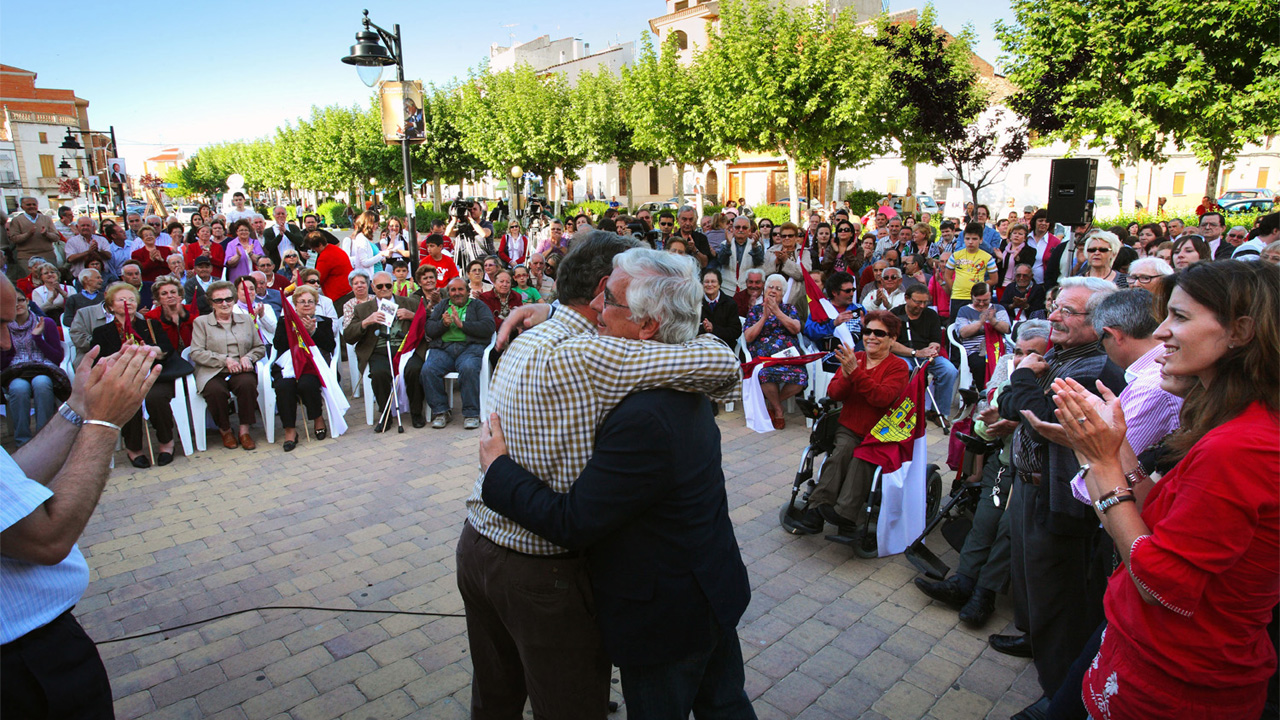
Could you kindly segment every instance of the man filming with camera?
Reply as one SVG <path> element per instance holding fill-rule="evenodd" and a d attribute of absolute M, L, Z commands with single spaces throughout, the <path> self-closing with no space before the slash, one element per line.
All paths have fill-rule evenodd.
<path fill-rule="evenodd" d="M 445 230 L 445 235 L 453 239 L 455 263 L 460 267 L 464 267 L 473 260 L 484 258 L 495 253 L 492 241 L 493 231 L 493 224 L 485 219 L 483 204 L 479 201 L 468 201 L 459 196 L 450 207 L 450 221 Z"/>

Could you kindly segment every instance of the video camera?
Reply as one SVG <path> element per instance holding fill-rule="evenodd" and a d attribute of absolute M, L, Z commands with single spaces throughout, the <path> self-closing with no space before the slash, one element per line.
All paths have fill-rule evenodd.
<path fill-rule="evenodd" d="M 455 232 L 457 236 L 468 238 L 475 238 L 475 231 L 469 219 L 474 202 L 463 199 L 460 192 L 458 196 L 451 204 L 449 210 L 449 215 L 456 221 L 455 228 Z"/>

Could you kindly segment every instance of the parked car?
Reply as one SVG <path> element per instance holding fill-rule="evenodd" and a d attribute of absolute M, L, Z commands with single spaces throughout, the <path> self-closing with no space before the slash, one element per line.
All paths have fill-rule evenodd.
<path fill-rule="evenodd" d="M 1120 189 L 1110 186 L 1099 186 L 1095 188 L 1094 199 L 1095 208 L 1094 213 L 1094 218 L 1107 218 L 1124 212 L 1121 208 L 1122 201 Z M 1143 209 L 1143 204 L 1139 201 L 1135 200 L 1136 209 Z"/>
<path fill-rule="evenodd" d="M 1225 192 L 1218 199 L 1218 203 L 1225 207 L 1229 203 L 1233 201 L 1267 198 L 1274 199 L 1274 195 L 1273 191 L 1263 188 L 1249 188 L 1247 189 L 1238 189 Z"/>
<path fill-rule="evenodd" d="M 74 214 L 78 217 L 86 215 L 113 214 L 114 210 L 108 205 L 99 203 L 95 204 L 87 204 L 82 199 L 74 203 L 72 207 Z"/>
<path fill-rule="evenodd" d="M 770 204 L 774 206 L 789 207 L 791 203 L 791 198 L 787 197 L 788 198 L 782 198 Z M 809 203 L 807 198 L 802 197 L 797 199 L 801 206 L 807 207 Z"/>
<path fill-rule="evenodd" d="M 674 197 L 664 201 L 654 201 L 642 204 L 636 209 L 636 213 L 640 210 L 647 210 L 655 214 L 663 210 L 678 211 L 681 206 L 679 199 Z"/>
<path fill-rule="evenodd" d="M 1274 211 L 1275 205 L 1275 198 L 1270 198 L 1263 197 L 1252 199 L 1243 199 L 1221 203 L 1221 207 L 1226 214 L 1268 212 Z"/>
<path fill-rule="evenodd" d="M 183 224 L 190 224 L 191 217 L 199 212 L 199 205 L 181 205 L 173 208 L 172 212 Z"/>
<path fill-rule="evenodd" d="M 940 207 L 935 199 L 931 196 L 927 194 L 922 193 L 917 196 L 917 213 L 922 212 L 928 212 L 932 214 L 936 214 L 940 211 Z M 891 206 L 896 210 L 901 212 L 901 198 L 895 198 Z"/>
<path fill-rule="evenodd" d="M 126 206 L 126 212 L 140 215 L 145 215 L 147 207 L 146 203 L 130 201 Z"/>

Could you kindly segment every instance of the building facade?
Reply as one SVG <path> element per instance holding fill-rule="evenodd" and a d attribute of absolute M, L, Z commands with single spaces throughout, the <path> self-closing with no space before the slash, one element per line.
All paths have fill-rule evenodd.
<path fill-rule="evenodd" d="M 89 132 L 88 101 L 77 97 L 72 90 L 37 87 L 35 72 L 0 64 L 0 114 L 4 123 L 0 126 L 0 200 L 8 211 L 14 211 L 21 196 L 36 196 L 43 211 L 74 201 L 75 194 L 60 189 L 60 183 L 67 178 L 83 178 L 89 174 L 89 152 L 95 152 L 95 169 L 100 169 L 105 162 L 105 150 Z M 87 151 L 62 148 L 68 133 Z"/>

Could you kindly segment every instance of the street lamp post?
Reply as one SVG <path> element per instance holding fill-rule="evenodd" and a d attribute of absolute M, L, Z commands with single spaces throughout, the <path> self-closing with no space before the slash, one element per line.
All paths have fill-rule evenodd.
<path fill-rule="evenodd" d="M 96 176 L 97 172 L 94 161 L 95 149 L 91 134 L 101 132 L 88 129 L 77 129 L 80 134 L 89 136 L 89 146 L 86 151 L 90 175 Z M 85 148 L 79 143 L 72 134 L 73 130 L 69 128 L 60 149 L 71 151 L 74 157 L 74 152 Z M 107 183 L 108 197 L 112 203 L 113 210 L 116 206 L 116 196 L 108 169 Z M 119 152 L 113 125 L 107 130 L 111 138 L 111 144 L 112 154 L 118 158 Z M 122 184 L 119 197 L 119 206 L 122 218 L 125 214 L 127 204 L 123 186 Z M 100 206 L 97 211 L 99 221 L 101 221 Z M 95 206 L 101 205 L 96 199 L 92 199 Z M 88 197 L 87 187 L 85 193 Z"/>
<path fill-rule="evenodd" d="M 361 81 L 369 87 L 373 87 L 381 76 L 382 68 L 391 65 L 396 65 L 397 81 L 404 82 L 404 61 L 400 28 L 398 24 L 393 25 L 393 30 L 389 32 L 370 21 L 366 8 L 363 12 L 363 30 L 356 33 L 356 42 L 350 49 L 350 54 L 342 59 L 343 63 L 355 66 Z M 416 225 L 416 204 L 414 199 L 408 138 L 402 137 L 401 141 L 404 181 L 404 191 L 409 233 L 411 275 L 416 273 L 419 258 Z"/>

